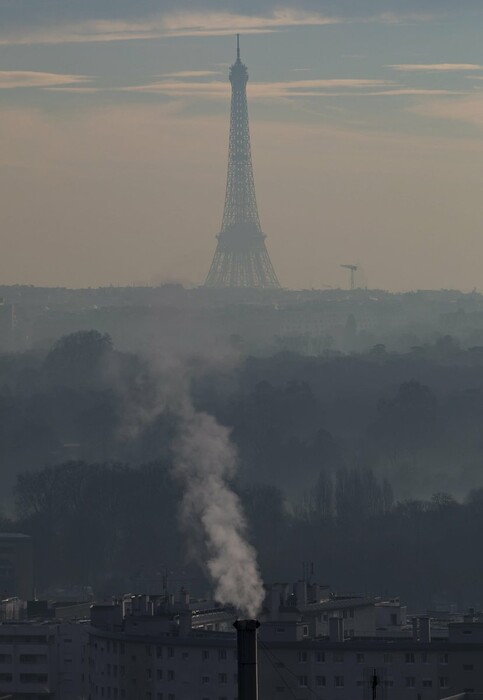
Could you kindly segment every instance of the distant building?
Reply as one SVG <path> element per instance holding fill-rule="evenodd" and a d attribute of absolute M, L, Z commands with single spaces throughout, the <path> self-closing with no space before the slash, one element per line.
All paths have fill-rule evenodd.
<path fill-rule="evenodd" d="M 28 601 L 34 597 L 34 573 L 33 542 L 30 536 L 18 533 L 0 533 L 0 599 L 17 597 Z"/>
<path fill-rule="evenodd" d="M 6 302 L 4 298 L 0 296 L 0 352 L 12 352 L 14 348 L 15 310 L 13 305 Z"/>

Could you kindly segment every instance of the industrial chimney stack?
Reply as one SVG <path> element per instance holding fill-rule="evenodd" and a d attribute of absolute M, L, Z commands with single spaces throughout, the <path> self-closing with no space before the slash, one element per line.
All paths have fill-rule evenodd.
<path fill-rule="evenodd" d="M 258 700 L 258 678 L 257 655 L 257 630 L 260 624 L 257 620 L 251 619 L 245 620 L 238 620 L 233 624 L 237 631 L 238 682 L 238 700 Z"/>

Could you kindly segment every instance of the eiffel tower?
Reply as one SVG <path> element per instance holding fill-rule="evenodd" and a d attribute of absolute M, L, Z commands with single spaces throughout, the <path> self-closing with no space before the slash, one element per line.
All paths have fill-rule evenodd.
<path fill-rule="evenodd" d="M 221 232 L 217 235 L 218 245 L 204 286 L 216 288 L 247 288 L 272 289 L 280 287 L 265 244 L 265 236 L 261 229 L 256 199 L 251 154 L 246 88 L 248 74 L 246 66 L 241 62 L 240 53 L 239 35 L 237 35 L 237 59 L 231 67 L 229 76 L 232 87 L 228 169 L 225 201 Z"/>

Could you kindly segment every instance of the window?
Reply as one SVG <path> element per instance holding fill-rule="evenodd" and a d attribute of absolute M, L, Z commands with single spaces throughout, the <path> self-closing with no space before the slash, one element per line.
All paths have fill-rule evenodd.
<path fill-rule="evenodd" d="M 334 683 L 335 687 L 344 687 L 344 676 L 338 675 L 334 677 Z"/>
<path fill-rule="evenodd" d="M 304 625 L 303 628 L 303 636 L 306 637 L 309 635 L 309 627 L 306 625 Z"/>
<path fill-rule="evenodd" d="M 405 654 L 405 661 L 407 664 L 411 663 L 411 664 L 415 663 L 415 654 L 412 652 Z"/>
<path fill-rule="evenodd" d="M 383 660 L 384 660 L 384 664 L 392 664 L 393 662 L 393 657 L 392 653 L 384 653 Z"/>
<path fill-rule="evenodd" d="M 426 664 L 430 663 L 429 662 L 429 655 L 426 653 L 422 653 L 421 656 L 421 663 Z"/>
<path fill-rule="evenodd" d="M 202 684 L 208 684 L 210 681 L 210 677 L 206 675 L 205 675 L 203 676 L 202 677 Z"/>
<path fill-rule="evenodd" d="M 307 676 L 303 675 L 304 676 L 298 676 L 298 686 L 301 687 L 307 687 L 308 682 L 307 681 Z"/>
<path fill-rule="evenodd" d="M 440 677 L 439 680 L 439 684 L 440 688 L 448 688 L 449 686 L 449 682 L 447 677 Z"/>
<path fill-rule="evenodd" d="M 12 661 L 12 655 L 10 654 L 0 654 L 0 663 L 11 663 Z"/>
<path fill-rule="evenodd" d="M 423 688 L 431 688 L 432 686 L 432 680 L 430 679 L 423 679 L 422 684 Z"/>
<path fill-rule="evenodd" d="M 226 684 L 227 682 L 227 674 L 225 673 L 222 673 L 218 674 L 218 680 L 220 684 Z"/>
<path fill-rule="evenodd" d="M 354 618 L 354 608 L 350 608 L 349 611 L 349 616 L 350 618 Z"/>
<path fill-rule="evenodd" d="M 398 624 L 397 615 L 398 614 L 392 613 L 390 616 L 391 623 L 389 623 L 393 626 L 395 626 Z"/>
<path fill-rule="evenodd" d="M 182 659 L 184 659 L 184 660 L 188 658 L 189 656 L 189 655 L 188 651 L 183 651 L 182 654 Z"/>
<path fill-rule="evenodd" d="M 356 659 L 357 663 L 364 663 L 364 654 L 362 653 L 357 653 L 356 655 Z"/>
<path fill-rule="evenodd" d="M 449 658 L 447 653 L 442 653 L 444 654 L 440 654 L 439 661 L 440 664 L 444 664 L 444 665 L 448 664 L 448 658 Z"/>
<path fill-rule="evenodd" d="M 30 664 L 45 663 L 47 662 L 47 655 L 39 654 L 20 654 L 19 659 L 20 663 L 26 663 Z M 12 658 L 10 655 L 10 660 Z"/>
<path fill-rule="evenodd" d="M 173 658 L 174 656 L 174 648 L 170 647 L 168 649 L 168 656 L 169 658 Z"/>
<path fill-rule="evenodd" d="M 109 678 L 111 675 L 111 666 L 112 665 L 108 664 L 106 665 L 107 675 Z"/>
<path fill-rule="evenodd" d="M 158 669 L 156 673 L 156 679 L 158 680 L 162 680 L 163 676 L 163 673 L 161 669 Z"/>
<path fill-rule="evenodd" d="M 318 663 L 324 663 L 325 661 L 325 652 L 317 652 L 316 657 L 317 664 Z"/>
<path fill-rule="evenodd" d="M 414 688 L 416 683 L 415 682 L 415 677 L 406 677 L 405 680 L 405 686 L 408 688 Z"/>
<path fill-rule="evenodd" d="M 12 680 L 12 674 L 10 673 L 0 673 L 0 681 L 3 682 L 11 682 Z"/>
<path fill-rule="evenodd" d="M 156 656 L 158 659 L 162 658 L 162 647 L 158 645 L 157 647 L 156 645 Z"/>
<path fill-rule="evenodd" d="M 209 651 L 207 650 L 202 650 L 202 660 L 204 660 L 204 661 L 209 659 Z"/>
<path fill-rule="evenodd" d="M 474 665 L 472 664 L 464 664 L 463 666 L 463 670 L 466 671 L 473 671 L 474 669 Z"/>
<path fill-rule="evenodd" d="M 167 677 L 168 681 L 173 681 L 175 677 L 174 671 L 172 670 L 168 670 L 167 673 Z"/>
<path fill-rule="evenodd" d="M 325 687 L 326 683 L 326 679 L 325 676 L 316 676 L 316 685 L 319 687 Z"/>
<path fill-rule="evenodd" d="M 392 679 L 386 679 L 384 682 L 384 686 L 387 687 L 394 687 L 394 680 Z"/>
<path fill-rule="evenodd" d="M 20 681 L 26 683 L 48 683 L 48 674 L 24 673 L 20 675 Z"/>
<path fill-rule="evenodd" d="M 298 654 L 298 659 L 299 663 L 306 663 L 307 661 L 307 652 L 305 651 L 299 651 Z"/>
<path fill-rule="evenodd" d="M 118 667 L 117 665 L 113 665 L 113 674 L 114 678 L 117 678 L 118 672 Z"/>
<path fill-rule="evenodd" d="M 344 657 L 343 652 L 334 652 L 334 662 L 337 663 L 343 663 L 344 659 Z"/>
<path fill-rule="evenodd" d="M 145 652 L 148 657 L 150 657 L 152 654 L 151 646 L 149 645 L 145 645 Z"/>
<path fill-rule="evenodd" d="M 218 654 L 219 658 L 219 660 L 226 660 L 227 656 L 227 654 L 226 650 L 222 649 L 223 650 L 219 650 Z"/>

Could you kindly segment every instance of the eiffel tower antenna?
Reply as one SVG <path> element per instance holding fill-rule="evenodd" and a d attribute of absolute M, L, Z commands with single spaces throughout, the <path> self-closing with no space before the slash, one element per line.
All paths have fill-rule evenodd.
<path fill-rule="evenodd" d="M 246 89 L 248 74 L 246 66 L 241 62 L 239 33 L 237 35 L 237 57 L 235 63 L 231 66 L 229 78 L 232 86 L 228 168 L 225 202 L 221 230 L 217 237 L 218 243 L 205 285 L 214 288 L 248 288 L 271 289 L 280 287 L 265 244 L 265 236 L 261 229 L 256 199 L 252 164 Z"/>

